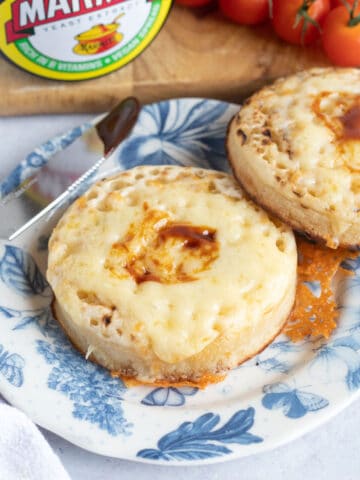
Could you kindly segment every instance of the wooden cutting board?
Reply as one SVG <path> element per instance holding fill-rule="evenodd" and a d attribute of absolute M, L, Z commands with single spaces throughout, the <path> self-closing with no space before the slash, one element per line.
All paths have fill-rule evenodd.
<path fill-rule="evenodd" d="M 210 97 L 238 102 L 257 88 L 279 76 L 315 66 L 325 66 L 330 64 L 319 47 L 303 48 L 289 45 L 277 39 L 268 25 L 250 28 L 233 24 L 223 19 L 217 11 L 206 12 L 198 12 L 180 7 L 174 6 L 165 26 L 150 46 L 134 61 L 122 69 L 105 77 L 81 82 L 62 82 L 39 78 L 21 70 L 4 59 L 0 57 L 0 115 L 48 113 L 93 112 L 106 111 L 119 99 L 128 95 L 135 95 L 144 103 L 168 98 L 190 96 Z"/>

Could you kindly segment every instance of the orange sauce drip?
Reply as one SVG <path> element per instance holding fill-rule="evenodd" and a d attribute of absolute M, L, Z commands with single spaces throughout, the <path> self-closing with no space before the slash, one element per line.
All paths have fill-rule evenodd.
<path fill-rule="evenodd" d="M 360 140 L 360 98 L 358 95 L 354 95 L 344 92 L 343 91 L 339 99 L 335 100 L 332 109 L 339 106 L 345 112 L 340 116 L 332 116 L 329 112 L 323 111 L 321 104 L 323 100 L 331 96 L 331 92 L 323 92 L 316 96 L 312 104 L 312 109 L 314 113 L 335 135 L 338 141 L 356 140 Z"/>
<path fill-rule="evenodd" d="M 347 111 L 340 119 L 343 125 L 343 137 L 346 139 L 360 139 L 360 105 L 356 104 Z"/>
<path fill-rule="evenodd" d="M 216 230 L 208 227 L 204 227 L 188 225 L 184 224 L 172 224 L 172 225 L 164 227 L 159 231 L 159 237 L 162 241 L 166 241 L 166 239 L 171 237 L 176 238 L 183 240 L 183 247 L 191 249 L 200 248 L 203 246 L 208 247 L 213 243 L 215 243 L 215 238 Z"/>
<path fill-rule="evenodd" d="M 321 336 L 328 338 L 336 327 L 336 321 L 339 314 L 332 290 L 332 281 L 342 262 L 347 258 L 355 258 L 359 253 L 343 249 L 333 250 L 320 245 L 313 244 L 302 238 L 297 237 L 297 244 L 299 257 L 298 266 L 298 276 L 296 298 L 294 307 L 289 319 L 284 329 L 284 333 L 294 342 L 302 340 L 306 337 L 316 337 Z M 318 299 L 304 282 L 319 281 L 321 292 Z M 353 274 L 347 270 L 341 269 L 344 274 Z"/>
<path fill-rule="evenodd" d="M 154 386 L 166 388 L 171 387 L 179 388 L 188 386 L 197 388 L 201 389 L 205 389 L 208 385 L 222 382 L 225 379 L 226 375 L 217 375 L 207 374 L 202 376 L 197 382 L 193 381 L 187 381 L 187 380 L 175 382 L 160 381 L 150 382 L 143 382 L 136 379 L 132 377 L 128 377 L 121 374 L 115 371 L 111 372 L 112 377 L 117 377 L 122 379 L 126 387 L 143 386 Z"/>
<path fill-rule="evenodd" d="M 144 203 L 144 215 L 141 221 L 131 225 L 123 240 L 113 244 L 106 261 L 105 266 L 111 273 L 119 278 L 131 276 L 138 285 L 148 281 L 166 284 L 173 284 L 183 282 L 191 282 L 197 280 L 197 274 L 209 269 L 211 264 L 218 258 L 220 246 L 216 238 L 216 230 L 207 226 L 201 226 L 182 223 L 171 223 L 167 214 L 162 211 L 154 210 L 149 210 L 148 205 Z"/>
<path fill-rule="evenodd" d="M 154 246 L 154 251 L 157 252 L 161 246 L 168 242 L 180 241 L 183 250 L 189 250 L 193 256 L 198 256 L 202 262 L 204 271 L 212 261 L 217 257 L 218 245 L 216 242 L 216 231 L 208 227 L 183 224 L 170 224 L 161 228 L 157 233 L 157 237 Z M 137 284 L 149 281 L 161 283 L 166 283 L 165 278 L 151 271 L 144 266 L 144 259 L 149 251 L 145 251 L 143 257 L 138 257 L 134 256 L 129 263 L 125 267 L 135 280 Z M 183 282 L 193 281 L 197 278 L 182 271 L 180 266 L 176 272 L 176 281 Z M 158 262 L 162 262 L 163 270 L 167 270 L 164 262 L 165 256 L 161 256 Z"/>

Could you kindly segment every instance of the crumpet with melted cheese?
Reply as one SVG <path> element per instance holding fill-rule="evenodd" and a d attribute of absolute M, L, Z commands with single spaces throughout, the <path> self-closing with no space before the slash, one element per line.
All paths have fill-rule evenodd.
<path fill-rule="evenodd" d="M 250 98 L 233 119 L 228 129 L 227 146 L 229 159 L 236 177 L 243 187 L 256 202 L 277 216 L 295 229 L 334 248 L 338 246 L 356 246 L 360 243 L 360 71 L 356 69 L 343 69 L 330 68 L 308 70 L 278 81 L 264 88 Z"/>
<path fill-rule="evenodd" d="M 129 170 L 95 184 L 67 210 L 50 238 L 47 277 L 55 293 L 54 313 L 76 347 L 99 364 L 118 374 L 132 377 L 143 382 L 198 382 L 207 375 L 220 375 L 262 350 L 281 330 L 293 305 L 295 294 L 297 255 L 293 233 L 286 225 L 272 219 L 247 198 L 233 177 L 225 173 L 189 167 L 164 166 L 160 167 L 143 166 Z"/>

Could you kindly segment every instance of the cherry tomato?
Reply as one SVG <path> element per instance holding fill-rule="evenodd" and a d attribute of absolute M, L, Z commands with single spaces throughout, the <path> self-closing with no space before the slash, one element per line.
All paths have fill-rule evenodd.
<path fill-rule="evenodd" d="M 323 27 L 323 33 L 322 37 L 324 50 L 331 61 L 340 66 L 355 67 L 360 65 L 360 5 L 354 13 L 354 17 L 359 16 L 359 23 L 357 23 L 357 18 L 353 18 L 353 25 L 349 25 L 350 19 L 350 14 L 345 6 L 333 9 L 326 18 Z"/>
<path fill-rule="evenodd" d="M 214 0 L 176 0 L 176 3 L 184 6 L 191 7 L 200 7 L 208 4 L 212 2 Z"/>
<path fill-rule="evenodd" d="M 264 22 L 269 16 L 269 0 L 219 0 L 219 7 L 223 15 L 235 22 L 242 24 L 252 25 Z"/>
<path fill-rule="evenodd" d="M 330 10 L 330 0 L 273 0 L 273 14 L 272 23 L 275 31 L 279 37 L 291 43 L 308 45 L 316 41 L 320 34 L 320 26 Z M 312 24 L 314 21 L 317 25 Z"/>
<path fill-rule="evenodd" d="M 339 6 L 344 6 L 344 4 L 342 0 L 331 0 L 331 8 L 335 8 Z M 349 5 L 352 6 L 355 0 L 346 0 Z"/>

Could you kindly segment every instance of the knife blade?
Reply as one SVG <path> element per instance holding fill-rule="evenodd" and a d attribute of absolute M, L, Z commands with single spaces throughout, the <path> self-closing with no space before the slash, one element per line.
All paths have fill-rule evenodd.
<path fill-rule="evenodd" d="M 140 110 L 140 105 L 136 97 L 128 97 L 122 101 L 104 117 L 78 137 L 64 149 L 56 153 L 38 170 L 23 181 L 15 188 L 7 193 L 0 201 L 0 237 L 11 241 L 45 216 L 51 216 L 70 198 L 77 194 L 122 141 L 129 135 L 138 117 Z"/>

